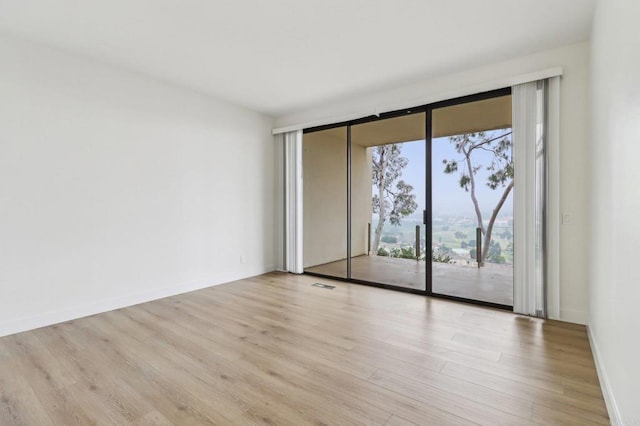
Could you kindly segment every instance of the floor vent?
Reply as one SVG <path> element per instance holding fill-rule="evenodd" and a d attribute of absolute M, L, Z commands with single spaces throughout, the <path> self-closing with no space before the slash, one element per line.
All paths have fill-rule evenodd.
<path fill-rule="evenodd" d="M 331 285 L 324 284 L 320 283 L 315 283 L 311 285 L 317 287 L 318 287 L 326 289 L 330 289 L 331 290 L 335 288 L 335 286 Z"/>

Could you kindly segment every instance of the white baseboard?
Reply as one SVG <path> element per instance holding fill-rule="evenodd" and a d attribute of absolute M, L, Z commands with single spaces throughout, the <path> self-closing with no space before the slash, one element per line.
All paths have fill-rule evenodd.
<path fill-rule="evenodd" d="M 587 325 L 589 320 L 589 316 L 588 312 L 576 310 L 566 309 L 560 309 L 560 320 L 562 321 L 579 324 Z"/>
<path fill-rule="evenodd" d="M 18 333 L 85 317 L 147 302 L 222 284 L 272 271 L 272 267 L 264 270 L 256 271 L 246 276 L 234 277 L 218 282 L 213 281 L 198 282 L 156 289 L 150 291 L 113 298 L 64 309 L 54 310 L 33 316 L 19 318 L 0 324 L 0 337 Z"/>
<path fill-rule="evenodd" d="M 592 332 L 591 327 L 587 326 L 587 331 L 590 344 L 592 351 L 597 372 L 601 388 L 612 426 L 623 426 L 622 418 L 615 400 L 610 384 L 600 353 L 596 339 Z"/>

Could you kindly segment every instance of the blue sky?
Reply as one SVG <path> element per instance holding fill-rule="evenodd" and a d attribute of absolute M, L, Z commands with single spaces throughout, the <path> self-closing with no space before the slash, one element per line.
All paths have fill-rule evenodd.
<path fill-rule="evenodd" d="M 447 175 L 443 173 L 443 159 L 460 159 L 461 155 L 456 153 L 448 137 L 434 139 L 432 152 L 433 170 L 433 202 L 434 216 L 444 215 L 448 216 L 455 215 L 475 216 L 469 193 L 459 186 L 459 172 Z M 418 213 L 424 209 L 425 203 L 425 140 L 402 143 L 402 155 L 409 160 L 401 178 L 414 187 L 418 204 Z M 491 190 L 486 184 L 487 172 L 483 167 L 476 175 L 476 193 L 484 217 L 488 215 L 497 203 L 502 193 L 502 189 Z M 489 164 L 492 154 L 485 151 L 476 151 L 473 158 L 476 163 Z M 500 212 L 500 216 L 512 214 L 512 193 Z"/>

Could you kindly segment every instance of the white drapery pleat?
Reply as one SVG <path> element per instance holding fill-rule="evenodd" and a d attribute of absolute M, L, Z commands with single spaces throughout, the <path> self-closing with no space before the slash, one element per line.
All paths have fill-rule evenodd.
<path fill-rule="evenodd" d="M 538 81 L 513 86 L 512 91 L 513 113 L 514 198 L 514 312 L 539 317 L 546 317 L 546 245 L 547 187 L 546 134 L 545 81 Z"/>
<path fill-rule="evenodd" d="M 276 216 L 277 246 L 276 250 L 277 254 L 276 264 L 278 270 L 295 273 L 303 273 L 303 238 L 302 223 L 303 213 L 302 148 L 302 130 L 298 130 L 274 135 L 276 146 L 276 170 L 278 193 Z"/>

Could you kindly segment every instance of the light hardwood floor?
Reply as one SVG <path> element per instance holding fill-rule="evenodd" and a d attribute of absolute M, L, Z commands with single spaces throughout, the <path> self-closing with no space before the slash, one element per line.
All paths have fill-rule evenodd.
<path fill-rule="evenodd" d="M 94 424 L 179 425 L 199 424 L 434 425 L 609 424 L 584 326 L 521 317 L 500 311 L 363 286 L 303 276 L 273 273 L 11 336 L 0 338 L 0 425 Z M 316 281 L 336 285 L 333 291 L 312 286 Z"/>

